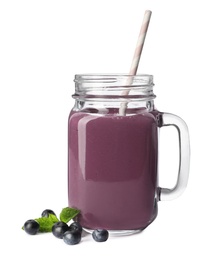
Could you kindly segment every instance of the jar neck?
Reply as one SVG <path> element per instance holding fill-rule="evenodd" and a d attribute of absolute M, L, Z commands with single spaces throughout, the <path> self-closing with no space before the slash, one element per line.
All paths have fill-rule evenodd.
<path fill-rule="evenodd" d="M 149 75 L 138 75 L 134 76 L 128 75 L 111 75 L 107 74 L 101 75 L 88 74 L 86 75 L 75 75 L 75 94 L 72 96 L 75 100 L 75 104 L 74 111 L 85 111 L 93 113 L 94 111 L 98 111 L 98 113 L 108 113 L 109 110 L 114 112 L 120 108 L 124 103 L 126 106 L 126 114 L 136 113 L 136 111 L 145 109 L 151 112 L 154 108 L 154 98 L 156 97 L 153 92 L 153 76 Z"/>
<path fill-rule="evenodd" d="M 93 101 L 88 101 L 76 100 L 75 103 L 73 110 L 74 111 L 90 113 L 107 114 L 118 114 L 119 112 L 120 107 L 122 106 L 123 102 L 116 102 L 108 101 L 110 102 L 103 101 L 105 102 Z M 149 101 L 143 101 L 135 102 L 135 101 L 127 103 L 126 114 L 136 114 L 141 112 L 142 111 L 150 112 L 154 110 L 155 109 L 153 100 Z"/>

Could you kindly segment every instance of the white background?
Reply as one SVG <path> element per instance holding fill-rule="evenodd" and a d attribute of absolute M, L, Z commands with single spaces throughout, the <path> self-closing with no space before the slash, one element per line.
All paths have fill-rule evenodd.
<path fill-rule="evenodd" d="M 0 187 L 1 248 L 0 259 L 83 259 L 142 259 L 212 259 L 211 234 L 212 230 L 211 191 L 212 174 L 211 169 L 211 135 L 212 131 L 210 98 L 212 58 L 212 14 L 211 1 L 201 0 L 186 1 L 152 0 L 145 1 L 131 0 L 108 0 L 104 1 L 96 0 L 57 1 L 51 0 L 21 1 L 0 0 L 0 172 L 1 176 Z M 133 236 L 109 239 L 106 243 L 96 243 L 87 235 L 78 246 L 68 246 L 51 234 L 30 236 L 20 229 L 27 219 L 39 217 L 44 208 L 52 208 L 57 214 L 67 204 L 67 118 L 73 103 L 71 96 L 74 91 L 73 76 L 77 73 L 107 72 L 116 73 L 128 73 L 145 9 L 151 9 L 153 13 L 140 63 L 139 72 L 153 74 L 155 79 L 156 106 L 160 110 L 174 113 L 182 117 L 189 126 L 192 153 L 189 184 L 186 191 L 180 198 L 170 202 L 159 202 L 159 217 L 143 232 Z M 176 132 L 170 128 L 161 129 L 161 143 L 160 186 L 174 185 L 177 170 L 177 141 Z"/>

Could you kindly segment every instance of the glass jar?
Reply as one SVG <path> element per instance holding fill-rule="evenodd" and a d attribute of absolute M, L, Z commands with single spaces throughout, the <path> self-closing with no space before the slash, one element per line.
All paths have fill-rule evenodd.
<path fill-rule="evenodd" d="M 85 229 L 89 231 L 96 229 L 108 229 L 111 233 L 122 234 L 130 234 L 143 230 L 157 217 L 157 204 L 159 200 L 170 200 L 179 196 L 184 190 L 188 181 L 189 163 L 189 140 L 188 129 L 184 121 L 176 115 L 159 112 L 155 107 L 154 102 L 155 96 L 153 92 L 153 75 L 138 75 L 134 76 L 124 75 L 102 75 L 87 74 L 75 76 L 75 92 L 73 96 L 75 103 L 68 120 L 68 194 L 69 206 L 81 210 L 78 220 Z M 175 187 L 171 189 L 158 187 L 158 128 L 171 125 L 175 126 L 178 132 L 180 153 L 179 160 L 179 172 Z"/>

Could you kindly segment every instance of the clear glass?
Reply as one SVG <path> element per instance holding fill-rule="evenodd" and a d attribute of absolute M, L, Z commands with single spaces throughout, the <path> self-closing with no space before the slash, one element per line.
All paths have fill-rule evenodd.
<path fill-rule="evenodd" d="M 75 101 L 75 105 L 70 114 L 68 124 L 68 190 L 69 206 L 77 208 L 81 211 L 78 220 L 87 231 L 99 228 L 108 230 L 115 235 L 131 234 L 143 230 L 157 217 L 157 201 L 172 199 L 180 195 L 185 188 L 188 180 L 189 154 L 189 143 L 188 130 L 184 121 L 175 115 L 159 112 L 154 105 L 155 96 L 153 92 L 153 75 L 138 75 L 134 76 L 124 75 L 87 75 L 75 75 L 75 93 L 73 97 Z M 174 189 L 158 188 L 158 128 L 170 125 L 175 126 L 178 131 L 180 152 L 179 173 Z"/>

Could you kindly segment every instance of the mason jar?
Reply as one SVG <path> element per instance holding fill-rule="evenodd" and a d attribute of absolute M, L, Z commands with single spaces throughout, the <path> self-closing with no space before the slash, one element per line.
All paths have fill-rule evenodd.
<path fill-rule="evenodd" d="M 189 137 L 187 125 L 181 118 L 175 115 L 157 110 L 154 103 L 156 97 L 153 91 L 153 75 L 140 75 L 132 76 L 128 75 L 98 74 L 75 75 L 75 92 L 73 96 L 75 103 L 70 113 L 68 121 L 68 196 L 69 206 L 80 210 L 78 220 L 84 229 L 91 232 L 95 229 L 106 229 L 115 234 L 131 234 L 143 230 L 157 217 L 157 205 L 159 200 L 170 200 L 179 196 L 184 190 L 188 182 L 189 164 Z M 158 156 L 159 150 L 158 145 L 159 133 L 158 129 L 164 126 L 174 126 L 177 130 L 179 141 L 179 170 L 176 185 L 171 189 L 158 187 Z"/>

